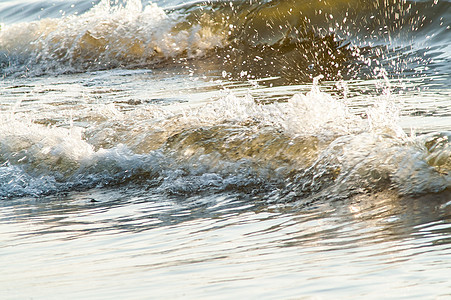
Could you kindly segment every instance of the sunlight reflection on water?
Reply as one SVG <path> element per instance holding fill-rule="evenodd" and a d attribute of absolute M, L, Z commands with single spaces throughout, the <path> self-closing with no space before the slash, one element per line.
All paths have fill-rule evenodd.
<path fill-rule="evenodd" d="M 397 199 L 389 195 L 378 195 L 345 200 L 334 203 L 320 202 L 303 208 L 267 206 L 255 199 L 242 199 L 233 195 L 219 197 L 209 196 L 190 199 L 164 198 L 134 190 L 95 190 L 20 204 L 19 202 L 3 205 L 0 223 L 2 230 L 2 255 L 7 267 L 2 269 L 3 287 L 12 298 L 32 295 L 38 298 L 48 298 L 62 293 L 70 298 L 89 297 L 165 298 L 184 297 L 193 298 L 202 297 L 229 298 L 233 296 L 251 295 L 266 298 L 288 298 L 301 295 L 345 297 L 351 293 L 357 297 L 384 298 L 446 296 L 448 286 L 447 276 L 450 265 L 443 258 L 451 254 L 449 215 L 451 211 L 445 200 L 450 194 L 444 194 L 442 198 Z"/>

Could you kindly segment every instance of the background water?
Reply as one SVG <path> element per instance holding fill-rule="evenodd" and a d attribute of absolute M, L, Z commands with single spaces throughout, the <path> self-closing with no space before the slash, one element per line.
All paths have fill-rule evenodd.
<path fill-rule="evenodd" d="M 140 299 L 180 298 L 355 299 L 451 299 L 451 92 L 451 1 L 217 1 L 203 2 L 181 1 L 67 1 L 11 0 L 0 3 L 0 291 L 1 299 L 117 298 Z"/>

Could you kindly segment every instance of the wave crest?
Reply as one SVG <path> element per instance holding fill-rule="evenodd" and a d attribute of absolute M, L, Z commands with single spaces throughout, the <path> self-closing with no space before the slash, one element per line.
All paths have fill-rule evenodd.
<path fill-rule="evenodd" d="M 339 198 L 361 193 L 395 190 L 401 195 L 439 192 L 451 187 L 451 163 L 450 139 L 447 133 L 407 137 L 396 123 L 397 114 L 392 106 L 384 104 L 385 98 L 375 98 L 375 106 L 366 112 L 371 118 L 363 118 L 352 115 L 341 101 L 319 91 L 315 86 L 310 93 L 296 95 L 284 103 L 261 104 L 251 97 L 240 97 L 230 94 L 216 101 L 196 108 L 160 107 L 150 106 L 128 111 L 117 111 L 105 118 L 105 111 L 87 110 L 83 117 L 90 125 L 86 129 L 49 127 L 13 119 L 5 119 L 0 125 L 0 197 L 5 198 L 24 195 L 35 196 L 78 188 L 135 183 L 153 188 L 160 193 L 183 194 L 223 191 L 254 193 L 280 201 L 290 201 L 294 199 Z"/>
<path fill-rule="evenodd" d="M 149 4 L 143 8 L 139 1 L 128 1 L 125 7 L 111 7 L 108 1 L 104 0 L 88 12 L 80 16 L 71 16 L 58 19 L 46 19 L 39 21 L 15 24 L 5 27 L 0 33 L 0 49 L 12 56 L 25 68 L 33 66 L 32 71 L 38 74 L 52 70 L 59 72 L 69 72 L 120 67 L 129 67 L 153 64 L 173 58 L 181 60 L 203 55 L 210 49 L 223 46 L 225 41 L 224 37 L 212 31 L 209 27 L 193 26 L 187 29 L 178 29 L 174 27 L 184 17 L 177 14 L 168 15 L 164 10 L 154 4 Z"/>
<path fill-rule="evenodd" d="M 374 66 L 382 67 L 396 75 L 414 71 L 424 64 L 441 66 L 439 62 L 450 58 L 443 42 L 449 35 L 448 2 L 418 1 L 373 1 L 359 0 L 326 2 L 286 1 L 270 1 L 196 2 L 169 9 L 163 9 L 151 3 L 143 7 L 140 0 L 128 0 L 125 6 L 111 6 L 109 0 L 102 0 L 98 5 L 83 14 L 4 26 L 0 32 L 0 64 L 4 74 L 26 72 L 37 75 L 52 72 L 62 73 L 123 67 L 127 68 L 144 67 L 173 64 L 218 75 L 225 71 L 233 78 L 247 79 L 280 76 L 291 82 L 309 82 L 320 73 L 328 79 L 365 78 L 374 76 L 372 71 Z"/>

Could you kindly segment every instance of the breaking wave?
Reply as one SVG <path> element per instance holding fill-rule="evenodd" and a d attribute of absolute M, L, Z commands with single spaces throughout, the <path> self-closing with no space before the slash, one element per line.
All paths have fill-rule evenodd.
<path fill-rule="evenodd" d="M 451 132 L 446 132 L 408 137 L 397 124 L 397 110 L 383 97 L 374 98 L 374 107 L 368 109 L 364 118 L 351 114 L 342 100 L 333 98 L 314 87 L 310 93 L 295 95 L 285 103 L 260 104 L 250 96 L 240 97 L 230 94 L 216 101 L 197 108 L 175 110 L 171 107 L 147 106 L 131 111 L 119 111 L 112 105 L 84 112 L 83 119 L 96 121 L 86 128 L 59 128 L 16 119 L 13 115 L 5 115 L 0 125 L 0 197 L 35 196 L 100 186 L 135 184 L 163 193 L 179 195 L 223 191 L 260 195 L 276 201 L 290 201 L 297 198 L 342 198 L 355 194 L 391 190 L 401 195 L 413 195 L 438 192 L 451 188 Z"/>
<path fill-rule="evenodd" d="M 78 118 L 87 121 L 84 128 L 39 125 L 31 115 L 19 118 L 13 113 L 2 114 L 0 125 L 0 197 L 36 196 L 76 189 L 132 183 L 147 186 L 163 193 L 186 194 L 213 191 L 253 192 L 281 202 L 296 198 L 323 197 L 342 198 L 353 194 L 392 189 L 401 195 L 439 192 L 450 188 L 451 146 L 449 131 L 407 136 L 399 126 L 399 111 L 393 104 L 390 93 L 378 97 L 373 94 L 374 105 L 359 116 L 352 113 L 343 101 L 319 91 L 315 84 L 310 93 L 293 95 L 289 100 L 265 104 L 257 99 L 230 94 L 216 101 L 197 108 L 149 105 L 128 111 L 120 111 L 113 105 L 97 104 L 94 109 L 77 111 Z M 325 2 L 295 1 L 265 1 L 199 2 L 164 8 L 152 3 L 144 4 L 136 0 L 114 5 L 103 0 L 82 12 L 6 24 L 0 30 L 0 66 L 3 76 L 36 76 L 119 68 L 170 68 L 175 66 L 231 79 L 248 80 L 270 76 L 281 78 L 286 83 L 309 82 L 318 75 L 325 79 L 373 78 L 378 71 L 389 77 L 440 74 L 446 86 L 450 63 L 450 49 L 446 42 L 450 35 L 450 1 L 373 1 L 357 0 Z"/>
<path fill-rule="evenodd" d="M 218 74 L 224 71 L 232 78 L 246 79 L 279 76 L 290 82 L 311 82 L 312 78 L 321 74 L 327 79 L 366 78 L 373 76 L 374 66 L 383 67 L 393 75 L 425 73 L 429 74 L 434 67 L 446 69 L 449 65 L 450 51 L 446 41 L 450 35 L 450 3 L 446 1 L 377 1 L 355 0 L 350 1 L 316 2 L 287 0 L 283 1 L 267 1 L 197 2 L 164 9 L 152 3 L 144 5 L 138 0 L 128 1 L 123 5 L 112 5 L 108 0 L 102 0 L 99 4 L 81 14 L 68 14 L 61 17 L 4 25 L 0 33 L 0 67 L 4 76 L 14 74 L 42 75 L 51 72 L 62 73 L 115 68 L 157 67 L 162 66 L 187 64 L 190 68 Z"/>

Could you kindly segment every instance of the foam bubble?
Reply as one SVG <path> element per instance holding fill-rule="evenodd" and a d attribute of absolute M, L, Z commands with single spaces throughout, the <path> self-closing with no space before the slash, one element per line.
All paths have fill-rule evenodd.
<path fill-rule="evenodd" d="M 451 154 L 449 138 L 446 134 L 415 137 L 407 137 L 397 125 L 397 109 L 384 103 L 388 98 L 374 98 L 375 106 L 369 110 L 370 117 L 366 119 L 353 115 L 343 102 L 314 88 L 308 94 L 297 94 L 283 103 L 261 104 L 250 96 L 237 96 L 231 93 L 202 106 L 189 109 L 184 106 L 142 106 L 130 111 L 117 109 L 114 105 L 99 105 L 94 109 L 79 112 L 89 124 L 85 130 L 74 126 L 67 128 L 39 125 L 23 118 L 19 119 L 7 114 L 0 123 L 0 173 L 1 179 L 0 198 L 26 195 L 40 195 L 77 188 L 134 183 L 150 185 L 162 193 L 183 194 L 232 190 L 250 193 L 281 192 L 276 198 L 281 200 L 299 197 L 347 197 L 353 194 L 393 189 L 402 195 L 441 191 L 451 186 Z"/>
<path fill-rule="evenodd" d="M 9 25 L 4 27 L 0 32 L 0 48 L 4 51 L 8 52 L 8 56 L 15 57 L 24 65 L 10 67 L 10 72 L 14 72 L 13 68 L 26 68 L 31 65 L 35 66 L 31 72 L 37 72 L 53 70 L 60 72 L 117 67 L 123 65 L 129 66 L 151 64 L 165 59 L 179 57 L 191 57 L 203 55 L 207 50 L 223 45 L 225 39 L 219 34 L 215 33 L 207 26 L 193 26 L 182 30 L 175 27 L 184 19 L 181 15 L 165 13 L 163 9 L 152 3 L 143 7 L 139 1 L 127 1 L 126 6 L 111 7 L 108 0 L 104 0 L 85 14 L 68 16 L 58 19 L 44 19 L 39 21 Z"/>

